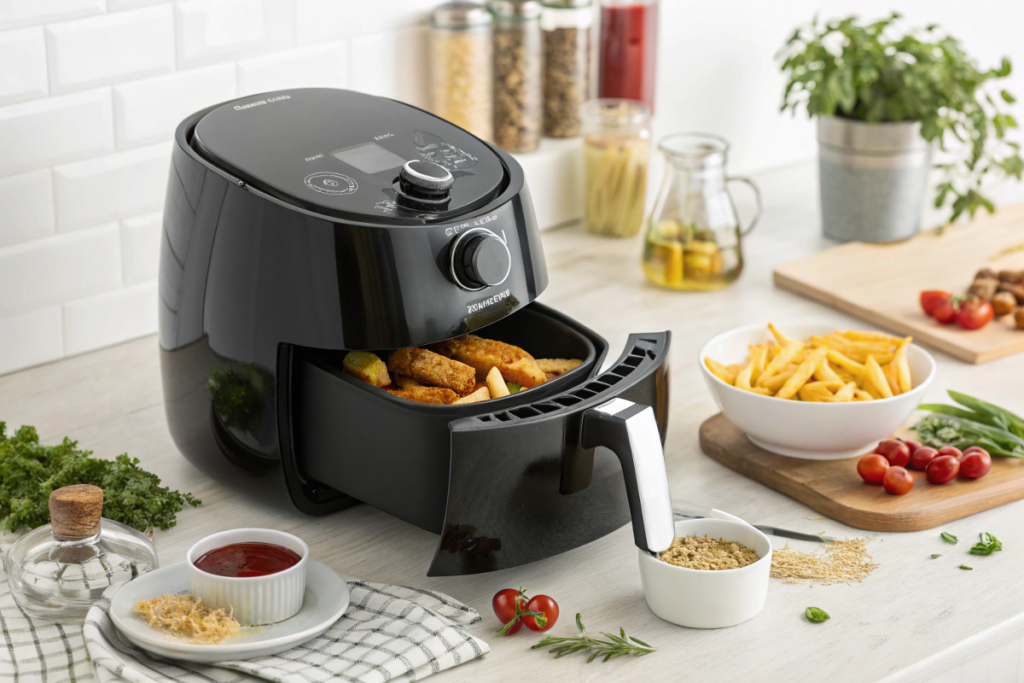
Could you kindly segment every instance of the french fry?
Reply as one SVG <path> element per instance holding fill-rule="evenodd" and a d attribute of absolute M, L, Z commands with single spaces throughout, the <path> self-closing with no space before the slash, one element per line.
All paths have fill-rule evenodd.
<path fill-rule="evenodd" d="M 868 379 L 873 386 L 876 392 L 884 398 L 892 398 L 893 394 L 882 370 L 878 362 L 873 355 L 869 355 L 865 364 Z"/>
<path fill-rule="evenodd" d="M 833 402 L 845 402 L 852 401 L 854 398 L 856 390 L 856 383 L 851 381 L 843 385 L 834 395 L 831 400 Z"/>
<path fill-rule="evenodd" d="M 771 395 L 772 394 L 776 393 L 794 373 L 797 367 L 796 365 L 790 366 L 768 379 L 763 388 L 767 389 Z"/>
<path fill-rule="evenodd" d="M 906 355 L 906 349 L 913 337 L 907 337 L 901 343 L 894 356 L 893 365 L 895 365 L 897 378 L 901 393 L 906 393 L 912 389 L 912 379 Z"/>
<path fill-rule="evenodd" d="M 791 340 L 781 333 L 778 329 L 773 323 L 769 322 L 768 327 L 771 332 L 773 336 L 780 346 L 784 346 Z"/>
<path fill-rule="evenodd" d="M 857 386 L 857 377 L 848 372 L 842 368 L 837 368 L 833 371 L 839 376 L 840 380 L 846 383 L 852 382 Z"/>
<path fill-rule="evenodd" d="M 849 358 L 843 354 L 833 349 L 829 349 L 826 355 L 827 359 L 832 363 L 841 368 L 855 377 L 859 378 L 866 375 L 865 366 Z"/>
<path fill-rule="evenodd" d="M 486 377 L 486 385 L 489 391 L 490 398 L 495 399 L 510 395 L 510 392 L 497 367 L 492 367 Z"/>
<path fill-rule="evenodd" d="M 725 367 L 729 374 L 733 376 L 734 380 L 737 373 L 745 367 L 745 363 L 740 363 L 736 364 L 732 364 L 725 366 Z"/>
<path fill-rule="evenodd" d="M 752 358 L 754 365 L 751 377 L 751 382 L 755 385 L 763 373 L 767 364 L 767 357 L 768 349 L 766 344 L 759 345 Z"/>
<path fill-rule="evenodd" d="M 737 375 L 735 381 L 735 386 L 738 388 L 749 391 L 751 390 L 751 378 L 754 367 L 754 361 L 751 359 Z"/>
<path fill-rule="evenodd" d="M 830 387 L 833 383 L 825 382 L 809 382 L 801 387 L 798 392 L 800 399 L 807 402 L 826 402 L 834 397 Z"/>
<path fill-rule="evenodd" d="M 902 392 L 899 387 L 896 369 L 894 363 L 891 362 L 882 366 L 883 374 L 890 389 L 890 390 L 894 396 L 902 394 Z"/>
<path fill-rule="evenodd" d="M 826 357 L 818 366 L 814 374 L 814 378 L 820 381 L 837 382 L 841 384 L 845 384 L 840 377 L 831 367 Z"/>
<path fill-rule="evenodd" d="M 484 386 L 461 398 L 453 402 L 452 405 L 457 405 L 474 403 L 488 400 L 491 398 L 489 388 Z"/>
<path fill-rule="evenodd" d="M 854 392 L 854 401 L 873 400 L 876 398 L 866 391 L 858 388 Z"/>
<path fill-rule="evenodd" d="M 786 399 L 794 397 L 802 386 L 806 383 L 822 360 L 826 357 L 828 350 L 823 348 L 818 348 L 809 353 L 794 373 L 777 393 L 775 397 Z"/>
<path fill-rule="evenodd" d="M 735 385 L 736 376 L 737 372 L 732 372 L 729 368 L 706 356 L 705 360 L 705 364 L 710 372 L 724 382 L 730 385 Z"/>
<path fill-rule="evenodd" d="M 893 343 L 898 342 L 897 338 L 892 337 L 886 334 L 878 332 L 862 331 L 851 331 L 853 330 L 839 333 L 848 339 L 856 341 L 887 341 Z"/>
<path fill-rule="evenodd" d="M 777 373 L 790 362 L 796 358 L 803 350 L 805 346 L 804 342 L 796 340 L 790 340 L 768 364 L 758 379 L 759 385 L 763 386 L 766 381 L 773 375 Z"/>

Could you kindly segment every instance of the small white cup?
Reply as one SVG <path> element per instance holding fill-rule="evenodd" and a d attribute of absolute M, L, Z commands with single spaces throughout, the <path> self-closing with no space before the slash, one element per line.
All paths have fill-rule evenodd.
<path fill-rule="evenodd" d="M 283 621 L 295 615 L 302 607 L 306 581 L 306 568 L 309 555 L 308 546 L 299 538 L 291 534 L 270 529 L 246 528 L 221 532 L 206 537 L 194 544 L 187 553 L 186 561 L 192 595 L 203 600 L 206 607 L 229 609 L 242 626 L 265 625 Z M 236 543 L 270 543 L 290 549 L 301 557 L 298 563 L 280 572 L 256 577 L 226 577 L 208 573 L 195 566 L 195 562 L 209 551 Z"/>
<path fill-rule="evenodd" d="M 754 617 L 760 612 L 766 601 L 771 563 L 771 542 L 765 534 L 742 521 L 708 518 L 675 521 L 676 536 L 708 536 L 741 543 L 755 551 L 759 557 L 758 561 L 744 567 L 725 570 L 694 570 L 670 564 L 644 551 L 639 551 L 639 567 L 644 594 L 650 608 L 658 617 L 675 624 L 692 628 L 719 628 L 737 625 Z"/>

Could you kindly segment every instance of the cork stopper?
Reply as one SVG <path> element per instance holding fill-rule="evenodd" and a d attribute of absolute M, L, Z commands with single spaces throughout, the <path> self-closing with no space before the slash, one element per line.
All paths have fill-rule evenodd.
<path fill-rule="evenodd" d="M 53 533 L 57 536 L 73 540 L 91 537 L 99 533 L 103 501 L 103 490 L 97 486 L 83 484 L 63 487 L 52 492 L 49 498 L 49 509 Z"/>

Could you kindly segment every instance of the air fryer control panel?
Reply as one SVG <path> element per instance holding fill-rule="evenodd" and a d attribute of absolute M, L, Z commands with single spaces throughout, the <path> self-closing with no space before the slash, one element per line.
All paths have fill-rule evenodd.
<path fill-rule="evenodd" d="M 331 89 L 297 89 L 264 94 L 229 102 L 207 113 L 196 125 L 191 143 L 198 152 L 246 184 L 299 207 L 353 221 L 391 225 L 425 225 L 448 221 L 493 201 L 507 184 L 507 172 L 498 155 L 479 139 L 440 118 L 405 104 L 356 92 Z M 492 279 L 498 252 L 493 243 L 472 248 L 467 267 L 477 278 Z"/>

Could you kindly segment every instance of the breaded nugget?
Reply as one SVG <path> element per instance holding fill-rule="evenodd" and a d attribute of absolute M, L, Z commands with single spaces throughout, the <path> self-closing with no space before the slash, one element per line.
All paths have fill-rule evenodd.
<path fill-rule="evenodd" d="M 566 373 L 582 364 L 583 361 L 578 359 L 537 359 L 536 362 L 539 368 L 546 373 L 552 373 L 556 376 Z"/>
<path fill-rule="evenodd" d="M 353 376 L 376 387 L 384 387 L 391 383 L 386 366 L 380 358 L 372 353 L 364 351 L 350 351 L 343 360 L 343 370 Z"/>
<path fill-rule="evenodd" d="M 395 396 L 412 401 L 425 404 L 446 405 L 456 402 L 459 398 L 458 394 L 448 388 L 419 386 L 406 389 L 402 389 L 386 388 L 385 391 Z"/>
<path fill-rule="evenodd" d="M 455 360 L 463 362 L 476 369 L 477 377 L 483 380 L 492 367 L 497 367 L 506 382 L 513 382 L 526 387 L 534 387 L 546 381 L 546 377 L 530 354 L 519 347 L 498 341 L 484 339 L 474 335 L 466 335 L 449 341 L 449 347 Z"/>
<path fill-rule="evenodd" d="M 416 348 L 404 348 L 391 352 L 388 361 L 388 369 L 397 374 L 405 375 L 423 384 L 449 388 L 462 396 L 472 392 L 476 383 L 474 369 L 466 364 L 450 359 L 428 350 Z"/>
<path fill-rule="evenodd" d="M 491 397 L 488 387 L 486 385 L 466 396 L 454 401 L 453 405 L 466 404 L 479 402 L 489 400 Z"/>
<path fill-rule="evenodd" d="M 408 389 L 425 386 L 408 376 L 402 375 L 396 375 L 394 380 L 400 389 Z"/>

